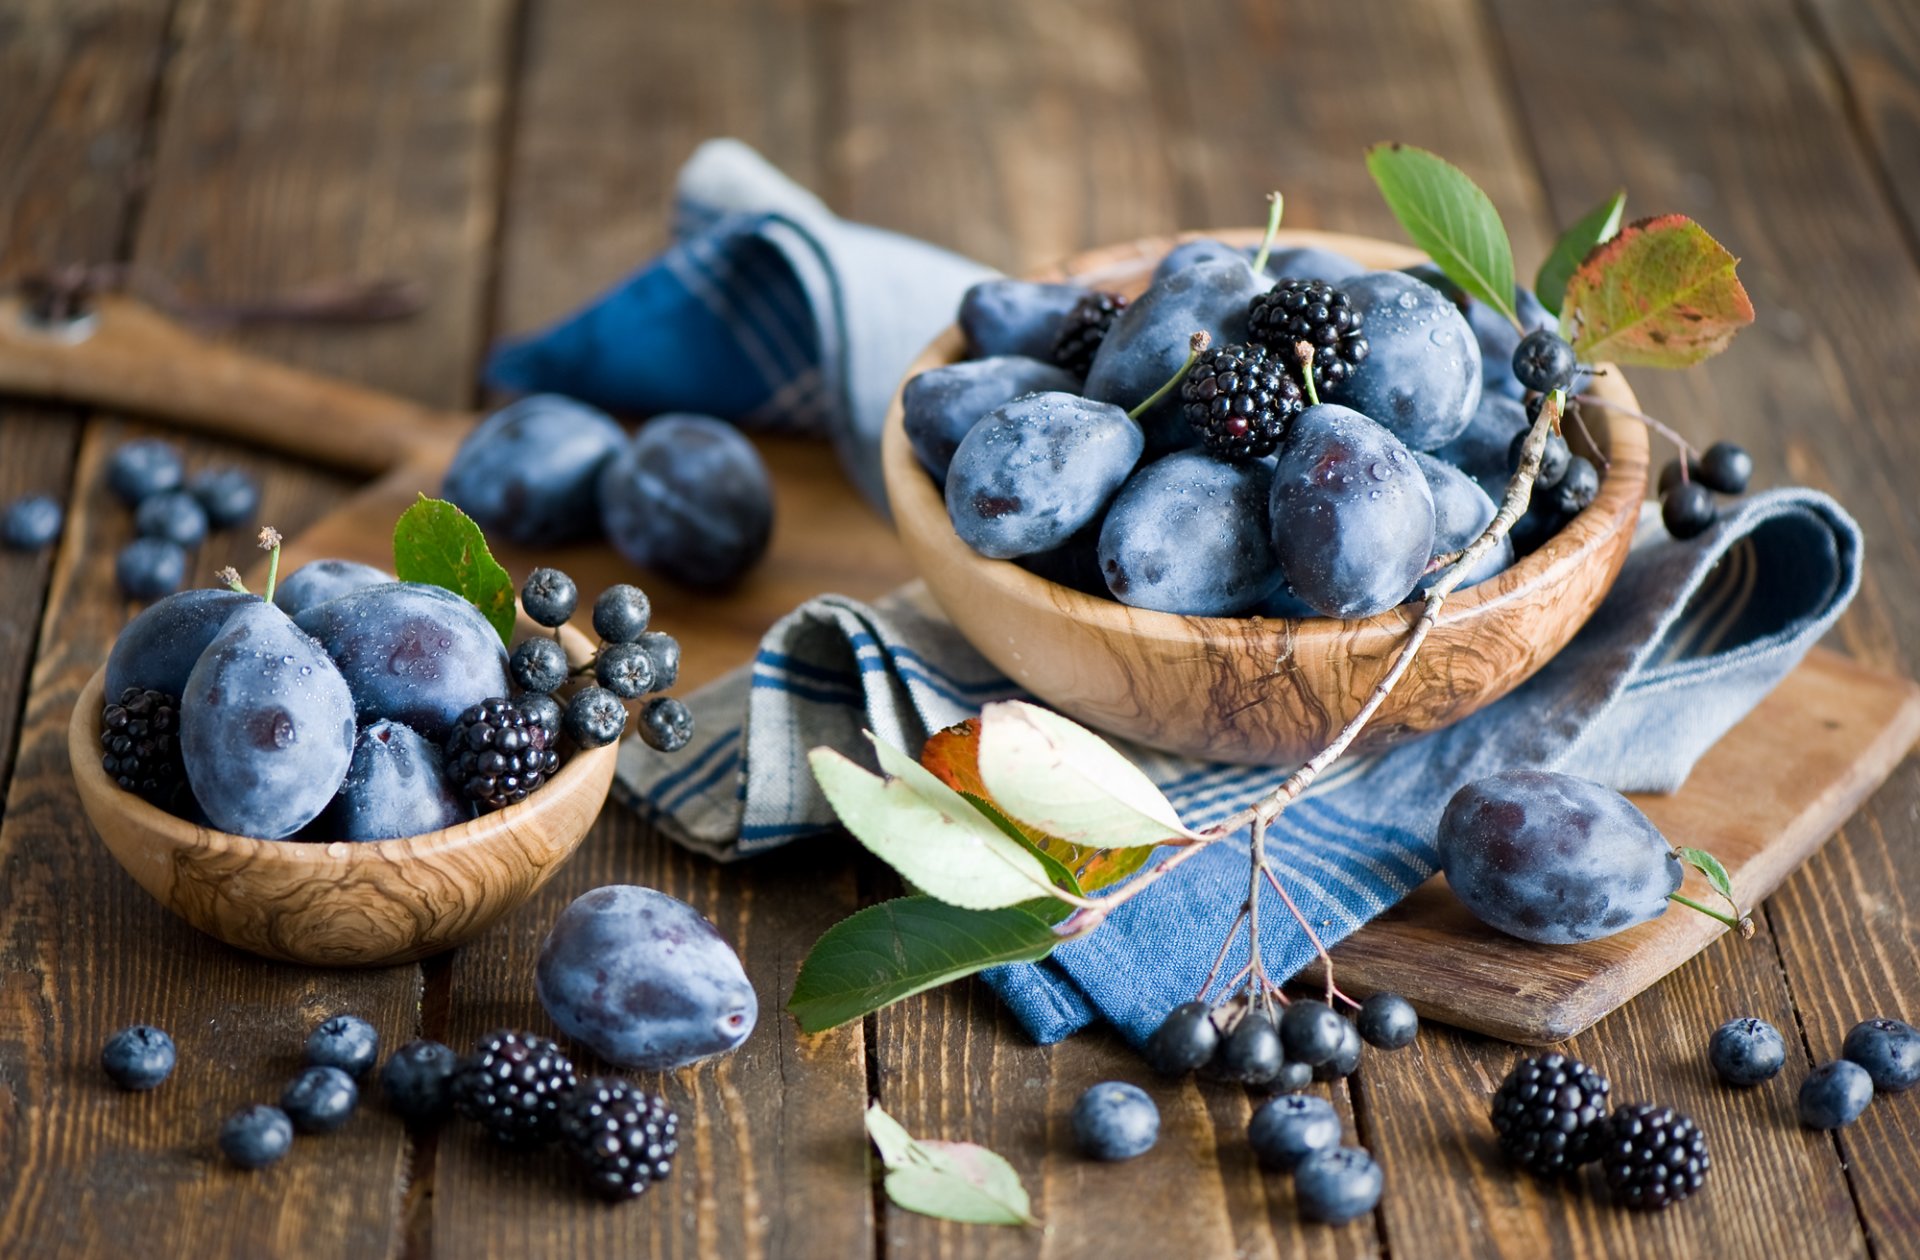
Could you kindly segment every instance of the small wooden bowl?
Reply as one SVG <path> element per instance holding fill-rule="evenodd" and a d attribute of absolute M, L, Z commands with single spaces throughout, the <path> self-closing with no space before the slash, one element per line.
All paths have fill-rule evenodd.
<path fill-rule="evenodd" d="M 1129 607 L 1044 580 L 1011 563 L 981 557 L 957 537 L 949 521 L 940 489 L 917 462 L 904 433 L 897 394 L 883 434 L 883 470 L 897 529 L 918 571 L 947 615 L 982 654 L 1031 693 L 1083 723 L 1169 752 L 1242 764 L 1292 764 L 1315 754 L 1351 719 L 1390 665 L 1421 606 L 1411 603 L 1362 620 L 1189 617 Z M 1379 710 L 1355 748 L 1376 750 L 1459 720 L 1509 692 L 1561 649 L 1600 604 L 1624 563 L 1647 486 L 1649 446 L 1643 425 L 1591 406 L 1584 419 L 1607 460 L 1598 498 L 1545 545 L 1497 576 L 1451 597 L 1410 671 Z M 1144 288 L 1157 261 L 1176 244 L 1205 234 L 1240 245 L 1257 241 L 1259 233 L 1238 230 L 1146 239 L 1085 253 L 1032 278 L 1076 282 L 1131 294 Z M 1365 238 L 1313 232 L 1282 232 L 1279 246 L 1319 245 L 1379 268 L 1406 266 L 1425 257 L 1408 247 Z M 952 326 L 921 355 L 906 376 L 965 358 L 964 337 Z M 1596 376 L 1591 392 L 1635 410 L 1638 404 L 1617 369 Z M 1569 429 L 1574 450 L 1593 456 L 1575 428 Z"/>
<path fill-rule="evenodd" d="M 532 895 L 578 847 L 607 799 L 615 768 L 618 744 L 572 754 L 553 779 L 518 804 L 438 832 L 387 841 L 314 843 L 291 840 L 262 840 L 214 831 L 168 813 L 117 786 L 102 770 L 99 742 L 105 667 L 83 688 L 69 723 L 69 755 L 83 808 L 111 854 L 148 893 L 195 927 L 235 947 L 280 960 L 327 966 L 374 966 L 407 962 L 448 950 L 477 936 Z M 570 655 L 581 660 L 592 648 L 578 632 L 565 630 Z"/>

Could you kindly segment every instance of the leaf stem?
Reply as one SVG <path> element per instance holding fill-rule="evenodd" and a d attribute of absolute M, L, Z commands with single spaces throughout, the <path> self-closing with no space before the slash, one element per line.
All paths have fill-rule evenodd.
<path fill-rule="evenodd" d="M 1265 268 L 1270 257 L 1272 247 L 1280 225 L 1283 212 L 1283 198 L 1281 193 L 1277 190 L 1269 194 L 1268 199 L 1270 206 L 1268 221 L 1262 241 L 1250 266 L 1256 277 L 1264 278 Z"/>
<path fill-rule="evenodd" d="M 1749 939 L 1753 936 L 1755 929 L 1750 916 L 1743 915 L 1737 919 L 1676 892 L 1669 895 L 1669 900 L 1685 906 L 1719 922 L 1739 932 L 1743 939 Z"/>
<path fill-rule="evenodd" d="M 1313 364 L 1314 358 L 1314 348 L 1308 341 L 1296 342 L 1295 349 L 1301 363 L 1303 386 L 1310 405 L 1318 406 L 1320 402 L 1314 378 Z"/>
<path fill-rule="evenodd" d="M 1198 358 L 1211 344 L 1211 335 L 1202 329 L 1193 333 L 1190 338 L 1188 357 L 1181 367 L 1167 382 L 1127 413 L 1130 419 L 1137 421 L 1181 384 L 1191 370 Z"/>

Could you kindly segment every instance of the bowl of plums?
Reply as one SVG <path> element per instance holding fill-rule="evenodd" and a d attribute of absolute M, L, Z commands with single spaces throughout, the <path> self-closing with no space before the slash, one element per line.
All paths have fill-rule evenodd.
<path fill-rule="evenodd" d="M 230 586 L 180 591 L 152 604 L 130 622 L 77 701 L 68 732 L 70 757 L 83 808 L 109 851 L 145 890 L 192 925 L 229 944 L 271 958 L 321 965 L 384 965 L 425 957 L 469 940 L 535 892 L 580 843 L 605 803 L 633 704 L 642 737 L 657 749 L 684 746 L 691 722 L 680 702 L 660 695 L 678 675 L 678 642 L 649 627 L 649 601 L 636 586 L 613 585 L 591 604 L 595 640 L 569 626 L 580 595 L 565 573 L 539 568 L 523 584 L 512 635 L 453 590 L 344 560 L 314 560 L 263 593 L 249 593 L 229 570 Z"/>
<path fill-rule="evenodd" d="M 899 534 L 936 601 L 981 654 L 1039 698 L 1082 722 L 1172 753 L 1247 764 L 1294 764 L 1322 749 L 1359 713 L 1393 664 L 1431 584 L 1495 516 L 1543 398 L 1556 389 L 1572 400 L 1544 455 L 1526 513 L 1444 602 L 1426 643 L 1355 745 L 1374 750 L 1454 722 L 1508 693 L 1560 651 L 1599 605 L 1625 561 L 1647 486 L 1649 446 L 1632 391 L 1614 368 L 1576 363 L 1552 330 L 1554 317 L 1520 290 L 1519 326 L 1462 293 L 1418 251 L 1383 241 L 1324 233 L 1229 231 L 1146 239 L 1083 254 L 1033 278 L 986 281 L 967 292 L 956 321 L 911 367 L 883 432 L 883 470 Z"/>

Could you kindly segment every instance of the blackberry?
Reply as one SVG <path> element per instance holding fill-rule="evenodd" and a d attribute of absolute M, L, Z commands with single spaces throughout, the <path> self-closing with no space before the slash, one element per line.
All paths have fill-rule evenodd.
<path fill-rule="evenodd" d="M 1256 459 L 1272 453 L 1285 438 L 1295 417 L 1305 408 L 1305 395 L 1278 353 L 1262 345 L 1232 344 L 1211 348 L 1200 355 L 1182 384 L 1183 414 L 1208 451 L 1218 457 L 1234 460 Z"/>
<path fill-rule="evenodd" d="M 171 810 L 184 792 L 185 774 L 179 740 L 179 700 L 162 692 L 130 686 L 115 702 L 104 705 L 101 723 L 102 769 L 121 787 L 162 808 Z"/>
<path fill-rule="evenodd" d="M 1080 298 L 1063 319 L 1053 345 L 1052 360 L 1058 367 L 1084 378 L 1089 372 L 1094 358 L 1114 321 L 1129 303 L 1126 297 L 1112 292 L 1092 291 Z"/>
<path fill-rule="evenodd" d="M 342 1127 L 350 1117 L 358 1103 L 358 1089 L 351 1077 L 339 1068 L 326 1065 L 305 1067 L 285 1088 L 280 1099 L 280 1108 L 299 1132 L 309 1134 L 331 1133 Z"/>
<path fill-rule="evenodd" d="M 1566 1174 L 1598 1157 L 1605 1138 L 1605 1120 L 1610 1081 L 1587 1065 L 1556 1052 L 1521 1060 L 1508 1075 L 1494 1096 L 1490 1115 L 1503 1153 L 1537 1176 L 1552 1177 Z"/>
<path fill-rule="evenodd" d="M 461 716 L 447 740 L 445 773 L 453 788 L 486 809 L 499 809 L 523 800 L 558 769 L 559 759 L 551 732 L 534 716 L 505 698 L 491 698 L 469 708 Z"/>
<path fill-rule="evenodd" d="M 482 1125 L 498 1140 L 513 1145 L 529 1146 L 550 1143 L 558 1134 L 560 1103 L 579 1083 L 573 1065 L 553 1041 L 533 1034 L 499 1029 L 481 1039 L 448 1080 L 455 1108 L 465 1117 Z"/>
<path fill-rule="evenodd" d="M 522 588 L 521 603 L 528 617 L 544 627 L 556 628 L 571 618 L 577 606 L 578 592 L 574 581 L 564 572 L 548 567 L 541 567 L 530 573 Z"/>
<path fill-rule="evenodd" d="M 605 1199 L 616 1200 L 640 1196 L 652 1182 L 667 1178 L 677 1149 L 677 1116 L 662 1097 L 649 1094 L 627 1082 L 611 1078 L 595 1078 L 581 1084 L 560 1105 L 557 1124 L 562 1144 L 582 1170 L 590 1189 Z"/>
<path fill-rule="evenodd" d="M 265 1105 L 252 1105 L 235 1112 L 224 1121 L 217 1140 L 220 1149 L 230 1162 L 242 1169 L 255 1170 L 271 1165 L 285 1156 L 291 1148 L 294 1132 L 290 1117 L 281 1109 Z"/>
<path fill-rule="evenodd" d="M 514 650 L 510 659 L 510 671 L 517 685 L 530 693 L 549 694 L 565 684 L 571 669 L 565 650 L 556 639 L 538 634 L 521 642 Z"/>
<path fill-rule="evenodd" d="M 1370 345 L 1363 331 L 1363 314 L 1353 309 L 1345 293 L 1322 280 L 1289 278 L 1253 298 L 1249 308 L 1249 341 L 1267 347 L 1302 380 L 1296 346 L 1304 341 L 1313 347 L 1313 372 L 1317 390 L 1322 396 L 1344 384 L 1367 358 Z"/>
<path fill-rule="evenodd" d="M 1636 1210 L 1658 1211 L 1687 1198 L 1703 1186 L 1710 1164 L 1705 1135 L 1691 1118 L 1663 1105 L 1635 1104 L 1618 1109 L 1605 1125 L 1600 1159 L 1604 1176 L 1617 1202 Z"/>
<path fill-rule="evenodd" d="M 646 704 L 640 714 L 637 725 L 641 738 L 650 748 L 663 753 L 672 753 L 684 748 L 691 739 L 694 731 L 693 715 L 681 701 L 668 697 L 657 697 Z"/>

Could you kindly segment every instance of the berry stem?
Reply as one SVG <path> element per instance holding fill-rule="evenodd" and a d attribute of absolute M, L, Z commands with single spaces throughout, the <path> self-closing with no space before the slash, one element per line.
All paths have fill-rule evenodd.
<path fill-rule="evenodd" d="M 1190 338 L 1188 357 L 1181 367 L 1167 382 L 1127 413 L 1130 419 L 1137 421 L 1181 384 L 1191 370 L 1200 355 L 1211 346 L 1211 335 L 1203 330 L 1194 332 Z"/>
<path fill-rule="evenodd" d="M 1241 924 L 1248 916 L 1248 906 L 1243 904 L 1230 927 L 1224 935 L 1220 948 L 1195 999 L 1203 1002 L 1212 988 Z"/>
<path fill-rule="evenodd" d="M 1249 924 L 1249 964 L 1253 979 L 1257 981 L 1256 992 L 1264 996 L 1267 980 L 1261 951 L 1259 910 L 1260 892 L 1260 872 L 1265 869 L 1265 847 L 1266 825 L 1256 818 L 1250 833 L 1250 855 L 1249 888 L 1247 901 Z"/>
<path fill-rule="evenodd" d="M 1307 935 L 1322 961 L 1326 976 L 1328 1004 L 1332 1005 L 1337 998 L 1358 1010 L 1360 1004 L 1338 988 L 1334 980 L 1333 960 L 1318 934 L 1295 903 L 1263 858 L 1260 869 L 1273 889 L 1281 898 L 1293 917 Z"/>
<path fill-rule="evenodd" d="M 1623 414 L 1642 421 L 1651 429 L 1665 437 L 1676 445 L 1681 453 L 1680 468 L 1683 483 L 1688 479 L 1688 461 L 1699 454 L 1682 435 L 1653 416 L 1623 405 L 1614 403 L 1594 395 L 1582 394 L 1575 399 L 1583 405 L 1594 405 Z"/>
<path fill-rule="evenodd" d="M 232 566 L 228 566 L 223 568 L 216 573 L 216 578 L 232 592 L 244 594 L 250 594 L 237 569 Z"/>
<path fill-rule="evenodd" d="M 263 526 L 258 536 L 258 545 L 270 553 L 269 568 L 263 598 L 271 603 L 277 584 L 277 574 L 281 556 L 282 536 L 273 526 Z"/>
<path fill-rule="evenodd" d="M 1251 264 L 1251 269 L 1257 277 L 1263 277 L 1281 221 L 1283 212 L 1283 198 L 1281 192 L 1275 191 L 1268 195 L 1270 207 L 1267 225 L 1259 248 Z"/>
<path fill-rule="evenodd" d="M 1318 406 L 1320 402 L 1315 383 L 1313 370 L 1314 348 L 1309 342 L 1302 341 L 1295 344 L 1295 349 L 1301 363 L 1303 384 L 1310 405 Z"/>
<path fill-rule="evenodd" d="M 1751 939 L 1756 929 L 1750 916 L 1743 915 L 1737 919 L 1676 892 L 1669 895 L 1669 900 L 1685 906 L 1719 922 L 1736 931 L 1745 939 Z"/>

